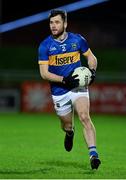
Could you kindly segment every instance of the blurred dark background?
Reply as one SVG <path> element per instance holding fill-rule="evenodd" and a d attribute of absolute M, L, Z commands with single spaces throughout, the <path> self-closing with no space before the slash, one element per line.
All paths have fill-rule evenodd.
<path fill-rule="evenodd" d="M 126 81 L 126 13 L 125 8 L 124 1 L 118 1 L 110 0 L 105 2 L 94 5 L 83 9 L 68 13 L 68 30 L 73 32 L 82 34 L 86 38 L 88 42 L 90 47 L 98 59 L 98 63 L 96 83 L 120 83 L 124 84 Z M 22 82 L 29 80 L 32 81 L 42 81 L 39 72 L 37 61 L 37 53 L 39 44 L 44 38 L 50 34 L 48 24 L 48 19 L 37 23 L 6 32 L 0 34 L 0 84 L 1 88 L 9 87 L 15 87 L 20 88 Z M 44 1 L 40 0 L 24 0 L 20 1 L 10 0 L 12 1 L 4 0 L 0 0 L 0 18 L 1 24 L 16 20 L 21 18 L 62 6 L 77 1 L 73 0 L 70 1 L 66 0 L 61 1 L 53 0 L 48 0 Z"/>
<path fill-rule="evenodd" d="M 115 53 L 121 49 L 125 49 L 126 45 L 126 12 L 124 7 L 123 1 L 119 3 L 115 1 L 108 1 L 86 8 L 69 13 L 68 14 L 68 31 L 71 31 L 79 33 L 85 36 L 88 41 L 90 46 L 94 51 L 101 50 L 105 51 L 105 49 L 116 49 Z M 32 52 L 35 55 L 32 57 L 27 54 L 27 59 L 31 58 L 31 61 L 27 64 L 28 60 L 24 60 L 26 65 L 22 69 L 32 68 L 35 69 L 32 61 L 37 55 L 37 48 L 41 40 L 47 36 L 50 32 L 48 26 L 48 21 L 46 20 L 41 22 L 37 23 L 4 33 L 1 36 L 1 48 L 10 47 L 8 48 L 14 47 L 18 48 L 22 46 L 22 48 L 27 46 L 29 48 L 33 48 L 34 53 Z M 11 21 L 16 20 L 20 18 L 32 15 L 37 13 L 55 8 L 70 3 L 66 0 L 60 2 L 55 0 L 52 1 L 48 0 L 43 4 L 43 1 L 39 0 L 15 1 L 13 0 L 9 1 L 5 0 L 1 1 L 1 23 L 5 23 Z M 3 68 L 18 68 L 18 64 L 21 69 L 20 64 L 22 62 L 15 63 L 12 67 L 12 62 L 14 61 L 13 56 L 10 64 L 10 59 L 6 65 L 2 64 Z M 125 63 L 124 57 L 119 54 L 119 58 L 116 54 L 116 60 L 112 60 L 116 63 L 121 61 Z M 104 61 L 108 61 L 111 65 L 109 54 L 103 61 L 102 57 L 98 57 L 100 62 L 101 60 L 104 65 Z M 107 68 L 114 71 L 112 67 L 103 67 L 105 66 L 99 68 L 99 71 L 107 70 Z M 19 59 L 22 58 L 23 54 L 14 53 Z M 71 3 L 76 1 L 70 0 Z M 98 52 L 95 56 L 99 56 Z M 120 70 L 124 69 L 124 65 Z"/>
<path fill-rule="evenodd" d="M 87 39 L 91 49 L 95 52 L 98 57 L 101 66 L 97 70 L 101 72 L 108 71 L 125 71 L 124 63 L 126 65 L 125 57 L 126 37 L 126 14 L 125 7 L 123 1 L 119 3 L 115 1 L 110 1 L 105 2 L 94 5 L 90 7 L 75 11 L 68 14 L 68 31 L 70 31 L 81 34 Z M 1 62 L 1 68 L 5 69 L 9 68 L 16 69 L 35 69 L 34 64 L 37 57 L 37 48 L 39 44 L 50 32 L 48 26 L 48 20 L 44 20 L 44 21 L 30 25 L 7 32 L 1 34 L 1 41 L 0 43 L 2 52 L 0 54 L 6 53 L 2 56 L 3 60 Z M 53 0 L 46 0 L 46 2 L 39 0 L 15 1 L 13 0 L 9 1 L 5 0 L 1 0 L 1 23 L 5 23 L 38 13 L 44 11 L 52 9 L 66 4 L 70 4 L 68 0 L 61 1 Z M 113 68 L 113 64 L 117 64 L 118 69 Z M 25 52 L 20 51 L 20 47 L 23 50 L 27 48 Z M 71 0 L 70 3 L 78 1 Z M 104 56 L 100 54 L 103 52 Z M 16 50 L 12 48 L 18 48 Z M 109 55 L 109 50 L 111 52 Z M 6 60 L 6 64 L 4 63 Z"/>
<path fill-rule="evenodd" d="M 96 5 L 69 13 L 68 14 L 68 21 L 69 23 L 68 30 L 75 32 L 81 33 L 86 36 L 90 44 L 95 47 L 101 47 L 105 48 L 112 47 L 110 48 L 117 47 L 122 48 L 126 46 L 126 34 L 125 36 L 126 28 L 126 13 L 125 8 L 123 1 L 119 3 L 116 1 L 112 1 L 110 0 Z M 13 0 L 9 1 L 5 0 L 1 1 L 1 23 L 4 23 L 28 16 L 44 11 L 59 7 L 73 2 L 78 2 L 72 0 L 69 2 L 68 0 L 60 1 L 60 2 L 55 0 L 51 1 L 52 0 L 46 0 L 43 5 L 43 1 L 39 0 L 15 1 Z M 2 38 L 2 46 L 11 45 L 29 45 L 33 47 L 36 45 L 45 37 L 50 33 L 48 27 L 48 21 L 46 20 L 41 22 L 8 32 L 9 33 L 3 33 Z"/>

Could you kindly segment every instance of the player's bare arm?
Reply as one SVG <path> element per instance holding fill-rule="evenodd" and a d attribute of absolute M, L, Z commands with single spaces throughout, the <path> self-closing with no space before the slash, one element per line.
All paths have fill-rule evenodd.
<path fill-rule="evenodd" d="M 65 86 L 71 88 L 69 87 L 75 88 L 73 87 L 78 87 L 79 83 L 79 79 L 77 79 L 75 78 L 79 75 L 76 75 L 72 76 L 72 73 L 70 74 L 66 77 L 60 76 L 55 74 L 48 71 L 48 64 L 40 64 L 39 66 L 41 77 L 46 80 L 53 82 L 56 82 L 64 84 Z"/>
<path fill-rule="evenodd" d="M 86 58 L 87 59 L 89 68 L 92 69 L 96 70 L 97 66 L 97 59 L 94 55 L 90 49 L 89 48 L 87 52 L 83 54 Z"/>
<path fill-rule="evenodd" d="M 48 71 L 48 64 L 41 64 L 39 65 L 40 73 L 41 77 L 46 80 L 54 82 L 62 82 L 63 80 L 63 76 L 60 76 L 55 74 Z"/>
<path fill-rule="evenodd" d="M 97 61 L 97 59 L 94 55 L 90 49 L 89 48 L 87 52 L 83 54 L 86 58 L 88 62 L 88 66 L 90 71 L 91 71 L 92 74 L 90 84 L 88 85 L 91 85 L 93 83 L 96 76 Z"/>

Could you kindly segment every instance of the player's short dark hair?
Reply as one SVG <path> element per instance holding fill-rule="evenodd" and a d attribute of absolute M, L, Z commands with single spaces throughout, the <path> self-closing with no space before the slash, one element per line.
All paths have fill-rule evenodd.
<path fill-rule="evenodd" d="M 60 15 L 64 22 L 67 21 L 67 15 L 66 11 L 65 11 L 59 9 L 55 9 L 51 10 L 51 11 L 49 15 L 49 21 L 51 17 L 56 17 L 54 16 Z"/>

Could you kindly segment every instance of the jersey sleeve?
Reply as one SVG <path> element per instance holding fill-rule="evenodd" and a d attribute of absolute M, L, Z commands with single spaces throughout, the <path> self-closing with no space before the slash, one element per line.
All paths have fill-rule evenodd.
<path fill-rule="evenodd" d="M 79 36 L 80 48 L 80 49 L 83 55 L 84 53 L 84 55 L 88 54 L 89 48 L 89 46 L 86 40 L 83 36 L 79 35 L 77 36 Z"/>
<path fill-rule="evenodd" d="M 49 57 L 48 56 L 48 49 L 45 43 L 41 43 L 38 49 L 38 64 L 48 64 Z"/>

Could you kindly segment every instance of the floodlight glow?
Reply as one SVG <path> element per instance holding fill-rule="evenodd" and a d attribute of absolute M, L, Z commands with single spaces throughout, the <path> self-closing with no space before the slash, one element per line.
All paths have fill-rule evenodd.
<path fill-rule="evenodd" d="M 48 15 L 50 11 L 49 9 L 48 11 L 40 13 L 30 16 L 23 18 L 13 21 L 0 25 L 0 32 L 2 33 L 16 29 L 22 27 L 35 23 L 45 20 L 48 18 Z M 82 0 L 80 1 L 66 5 L 56 8 L 58 9 L 62 9 L 67 11 L 65 12 L 70 12 L 78 10 L 84 8 L 95 5 L 96 4 L 97 4 L 108 1 L 110 0 Z"/>

